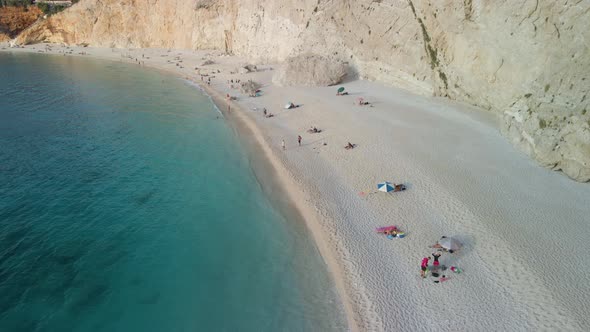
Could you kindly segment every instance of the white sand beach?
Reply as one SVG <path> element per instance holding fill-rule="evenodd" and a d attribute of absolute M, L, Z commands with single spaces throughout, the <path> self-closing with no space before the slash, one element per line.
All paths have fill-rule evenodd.
<path fill-rule="evenodd" d="M 590 184 L 575 182 L 559 173 L 543 168 L 513 147 L 499 132 L 494 114 L 443 99 L 426 98 L 374 82 L 351 80 L 342 85 L 351 95 L 336 96 L 336 87 L 278 87 L 272 83 L 273 65 L 259 65 L 257 72 L 244 74 L 232 73 L 248 62 L 237 57 L 224 56 L 219 52 L 148 49 L 103 49 L 40 44 L 12 49 L 0 43 L 0 51 L 47 53 L 72 56 L 89 56 L 168 70 L 199 84 L 212 96 L 229 121 L 237 121 L 251 133 L 274 168 L 282 185 L 308 225 L 342 295 L 352 330 L 371 331 L 519 331 L 532 330 L 555 331 L 590 331 L 590 257 L 587 252 L 590 235 Z M 434 277 L 420 278 L 420 259 L 434 253 L 429 247 L 443 235 L 453 236 L 465 245 L 458 253 L 442 255 L 441 264 L 462 268 L 462 273 L 442 272 L 451 279 L 437 284 Z M 262 84 L 260 97 L 247 97 L 226 83 L 229 79 L 253 80 Z M 384 181 L 406 184 L 405 192 L 358 195 L 362 192 L 375 191 L 377 183 Z M 390 240 L 374 231 L 376 227 L 394 225 L 406 232 L 406 238 Z M 229 112 L 224 97 L 228 93 L 236 97 Z M 371 105 L 357 106 L 353 101 L 362 96 Z M 289 110 L 282 107 L 289 101 L 302 106 Z M 275 115 L 271 119 L 262 115 L 263 107 Z M 310 134 L 306 131 L 314 125 L 321 133 Z M 343 149 L 348 142 L 357 145 L 353 150 Z M 284 152 L 280 146 L 283 139 L 287 144 Z M 213 64 L 201 65 L 206 59 L 212 60 Z M 301 147 L 297 142 L 297 135 L 302 135 Z"/>

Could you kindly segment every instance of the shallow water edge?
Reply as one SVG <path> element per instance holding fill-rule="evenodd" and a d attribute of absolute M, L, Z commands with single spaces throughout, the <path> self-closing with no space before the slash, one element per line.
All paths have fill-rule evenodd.
<path fill-rule="evenodd" d="M 278 156 L 273 156 L 273 151 L 268 145 L 256 124 L 243 111 L 238 105 L 232 104 L 232 112 L 225 111 L 227 106 L 222 97 L 216 91 L 211 89 L 185 77 L 181 74 L 172 70 L 151 65 L 145 65 L 150 70 L 156 70 L 181 79 L 186 79 L 211 98 L 212 102 L 217 108 L 233 131 L 247 155 L 249 164 L 258 184 L 271 203 L 287 220 L 305 228 L 312 237 L 315 245 L 314 249 L 319 253 L 328 268 L 330 279 L 335 282 L 339 305 L 343 305 L 346 313 L 349 329 L 357 330 L 350 303 L 347 303 L 343 277 L 326 241 L 322 241 L 322 231 L 319 225 L 314 225 L 313 215 L 309 211 L 309 206 L 305 206 L 304 200 L 294 199 L 296 195 L 301 195 L 299 187 L 291 185 L 289 177 L 285 176 L 288 171 Z M 116 60 L 97 56 L 92 58 L 117 62 Z"/>
<path fill-rule="evenodd" d="M 268 145 L 256 123 L 244 113 L 244 109 L 235 103 L 231 104 L 231 113 L 226 110 L 227 104 L 219 93 L 213 89 L 195 82 L 190 82 L 197 85 L 201 91 L 208 95 L 234 131 L 247 154 L 251 167 L 262 190 L 276 208 L 288 220 L 305 226 L 313 239 L 319 254 L 326 265 L 335 285 L 338 297 L 344 308 L 349 330 L 354 331 L 361 331 L 358 325 L 357 312 L 347 294 L 347 281 L 333 251 L 324 237 L 324 232 L 315 219 L 315 213 L 310 205 L 302 203 L 306 200 L 298 196 L 304 195 L 298 186 L 289 175 L 289 171 Z"/>

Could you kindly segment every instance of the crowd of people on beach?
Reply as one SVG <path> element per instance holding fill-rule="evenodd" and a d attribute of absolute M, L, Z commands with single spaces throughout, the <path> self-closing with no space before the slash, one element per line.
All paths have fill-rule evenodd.
<path fill-rule="evenodd" d="M 425 279 L 429 276 L 434 278 L 434 283 L 441 283 L 452 279 L 445 274 L 447 270 L 454 273 L 461 273 L 461 271 L 458 267 L 454 266 L 447 267 L 445 264 L 441 265 L 440 261 L 443 254 L 453 255 L 456 251 L 440 244 L 438 240 L 434 245 L 428 247 L 435 250 L 435 252 L 431 253 L 431 255 L 424 257 L 421 262 L 420 276 Z M 445 235 L 440 240 L 448 239 Z M 429 265 L 431 258 L 432 255 L 432 265 Z"/>
<path fill-rule="evenodd" d="M 233 84 L 240 84 L 242 79 L 227 79 L 226 82 L 229 89 L 234 89 L 237 87 Z M 322 130 L 314 126 L 307 130 L 307 133 L 312 134 L 322 133 Z M 299 107 L 302 105 L 289 102 L 284 108 L 288 110 L 294 109 Z M 265 118 L 270 118 L 274 117 L 274 114 L 270 112 L 265 108 L 263 108 L 262 115 Z M 363 98 L 358 98 L 354 103 L 360 106 L 369 105 L 371 104 L 363 100 Z M 356 144 L 349 142 L 343 148 L 349 150 L 356 148 Z M 238 99 L 228 93 L 226 95 L 226 101 L 228 102 Z M 345 96 L 350 94 L 341 90 L 344 88 L 340 88 L 336 95 L 339 96 Z M 205 77 L 207 77 L 206 81 L 210 86 L 211 78 L 206 75 L 201 75 L 201 80 L 205 82 Z M 303 139 L 301 135 L 297 135 L 297 140 L 298 146 L 302 146 L 302 141 Z M 281 141 L 281 146 L 283 150 L 286 150 L 286 144 L 284 138 Z M 328 145 L 324 141 L 323 145 Z M 228 109 L 229 111 L 229 104 Z"/>
<path fill-rule="evenodd" d="M 454 266 L 448 267 L 441 263 L 444 255 L 446 262 L 450 259 L 445 257 L 455 254 L 455 250 L 447 247 L 438 242 L 428 247 L 435 250 L 430 255 L 423 258 L 421 262 L 420 271 L 420 276 L 425 279 L 429 277 L 434 278 L 434 283 L 444 283 L 452 278 L 446 275 L 449 273 L 459 273 L 463 272 L 458 267 Z M 395 227 L 380 229 L 379 233 L 385 235 L 388 239 L 403 238 L 406 234 Z M 357 98 L 354 104 L 361 106 L 372 105 L 362 98 Z M 312 126 L 306 133 L 313 134 L 323 132 L 315 126 Z M 344 148 L 348 150 L 356 148 L 356 145 L 348 141 Z M 284 109 L 292 109 L 299 106 L 290 101 Z M 303 139 L 301 135 L 297 135 L 297 142 L 298 146 L 302 146 Z M 286 144 L 285 139 L 281 139 L 281 146 L 282 150 L 286 150 Z M 343 96 L 349 93 L 339 90 L 336 96 Z M 264 117 L 272 116 L 264 107 L 263 112 Z M 400 185 L 400 190 L 405 190 L 404 185 Z M 444 236 L 440 240 L 448 238 Z"/>

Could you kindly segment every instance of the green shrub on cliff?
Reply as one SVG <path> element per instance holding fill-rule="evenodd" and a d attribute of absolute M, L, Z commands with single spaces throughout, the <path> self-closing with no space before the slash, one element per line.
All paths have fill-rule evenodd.
<path fill-rule="evenodd" d="M 67 8 L 68 8 L 68 6 L 62 5 L 55 5 L 47 3 L 39 3 L 38 2 L 37 7 L 42 10 L 44 14 L 48 15 L 52 15 L 62 11 Z"/>
<path fill-rule="evenodd" d="M 29 5 L 33 4 L 33 0 L 0 0 L 0 7 L 26 7 Z"/>

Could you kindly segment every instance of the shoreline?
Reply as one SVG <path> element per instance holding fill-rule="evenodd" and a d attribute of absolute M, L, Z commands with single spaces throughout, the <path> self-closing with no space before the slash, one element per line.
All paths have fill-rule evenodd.
<path fill-rule="evenodd" d="M 260 159 L 252 158 L 253 163 L 252 168 L 265 193 L 270 189 L 281 194 L 286 194 L 286 199 L 269 198 L 289 220 L 304 222 L 322 258 L 326 264 L 335 284 L 335 288 L 345 311 L 348 326 L 351 331 L 361 331 L 356 323 L 355 312 L 346 293 L 345 281 L 337 261 L 323 236 L 322 231 L 318 226 L 308 220 L 316 220 L 313 210 L 309 205 L 302 204 L 303 201 L 309 201 L 309 197 L 300 197 L 303 193 L 280 160 L 273 152 L 261 131 L 243 112 L 240 106 L 230 102 L 224 101 L 220 94 L 206 85 L 200 85 L 203 91 L 211 97 L 212 101 L 236 131 L 249 156 L 264 156 Z M 271 171 L 270 181 L 263 181 L 259 173 Z M 229 104 L 232 108 L 231 112 L 226 111 L 224 106 Z"/>
<path fill-rule="evenodd" d="M 75 47 L 53 46 L 52 54 L 68 49 L 94 58 L 132 63 L 127 56 L 141 57 L 149 53 L 145 66 L 164 71 L 196 84 L 206 93 L 243 140 L 257 178 L 264 179 L 268 172 L 276 172 L 276 183 L 265 183 L 287 196 L 285 200 L 275 200 L 288 215 L 304 222 L 329 270 L 352 330 L 437 330 L 446 331 L 473 330 L 563 329 L 581 331 L 590 328 L 590 318 L 585 314 L 590 307 L 580 289 L 587 279 L 590 263 L 582 248 L 590 234 L 590 225 L 585 221 L 590 209 L 583 197 L 590 197 L 590 186 L 574 182 L 556 172 L 542 168 L 512 147 L 499 133 L 493 114 L 446 100 L 422 97 L 377 83 L 358 80 L 342 84 L 351 93 L 351 97 L 334 97 L 334 88 L 277 87 L 271 82 L 272 66 L 264 65 L 259 72 L 246 74 L 234 73 L 246 60 L 213 51 L 192 51 L 147 49 L 121 50 Z M 443 235 L 453 235 L 465 244 L 460 254 L 444 257 L 443 264 L 454 264 L 466 271 L 440 286 L 419 277 L 419 260 L 431 252 L 427 247 Z M 231 78 L 252 79 L 262 83 L 263 96 L 248 99 L 224 82 Z M 400 181 L 408 186 L 406 193 L 359 196 L 359 191 L 374 190 L 374 184 L 385 180 Z M 388 240 L 374 233 L 375 227 L 396 224 L 409 235 L 399 240 Z M 200 82 L 192 66 L 197 66 L 213 78 L 212 87 Z M 374 108 L 360 108 L 350 102 L 360 94 L 370 100 Z M 44 44 L 6 51 L 45 53 Z M 225 92 L 239 97 L 231 103 L 232 112 L 226 110 Z M 303 104 L 296 110 L 281 109 L 287 100 Z M 260 116 L 261 107 L 267 107 L 276 116 L 268 120 Z M 320 134 L 304 134 L 311 124 L 325 131 Z M 352 152 L 342 149 L 348 140 L 358 145 Z M 303 144 L 298 148 L 295 138 L 298 133 L 304 136 Z M 283 138 L 289 143 L 286 152 L 279 148 Z M 214 65 L 198 65 L 205 59 L 214 59 Z"/>
<path fill-rule="evenodd" d="M 348 297 L 345 279 L 335 256 L 325 240 L 321 228 L 308 220 L 317 219 L 312 207 L 302 202 L 311 200 L 307 197 L 301 197 L 304 191 L 299 188 L 282 161 L 273 153 L 269 142 L 265 140 L 264 135 L 256 125 L 249 117 L 244 115 L 242 107 L 238 104 L 224 99 L 220 92 L 201 82 L 194 77 L 188 77 L 173 69 L 162 67 L 148 62 L 145 66 L 153 70 L 157 70 L 187 81 L 195 85 L 195 87 L 208 96 L 227 122 L 230 127 L 235 130 L 251 162 L 252 170 L 266 195 L 270 190 L 287 196 L 283 199 L 279 199 L 269 196 L 269 200 L 290 220 L 304 223 L 315 245 L 331 276 L 339 299 L 343 308 L 349 330 L 354 332 L 361 331 L 358 325 L 358 314 Z M 271 181 L 263 181 L 259 173 L 269 171 L 275 174 L 268 176 Z M 95 55 L 91 55 L 92 58 L 118 62 L 113 58 Z M 231 105 L 233 112 L 228 112 L 225 106 Z M 71 54 L 67 56 L 84 56 L 89 54 Z M 31 51 L 24 49 L 24 53 L 36 53 Z M 124 61 L 129 64 L 137 64 L 130 61 Z M 47 53 L 51 55 L 60 55 L 55 53 Z M 256 155 L 263 158 L 252 158 Z M 0 50 L 8 52 L 14 49 L 6 50 Z"/>

